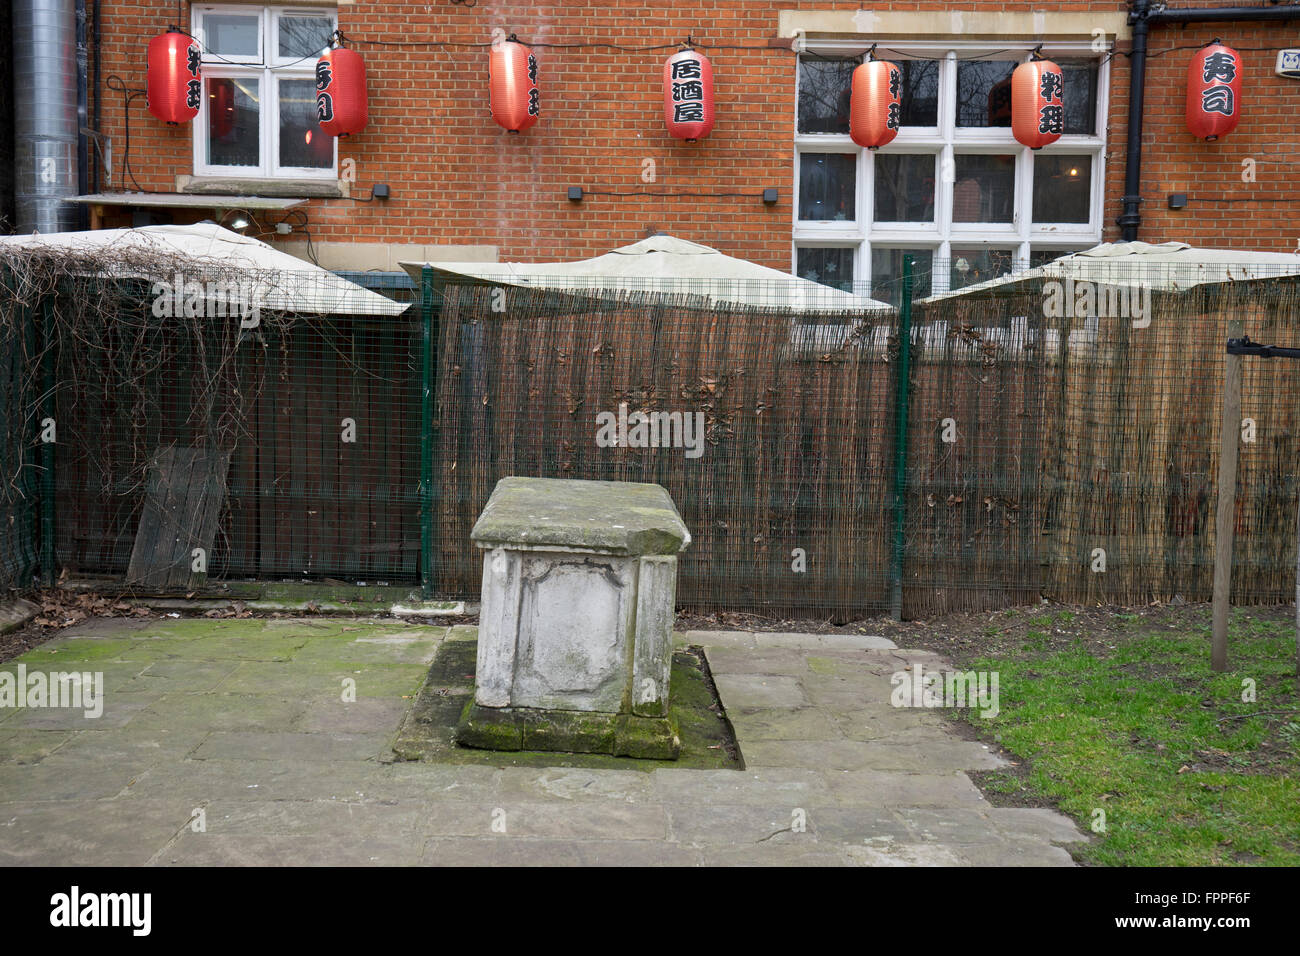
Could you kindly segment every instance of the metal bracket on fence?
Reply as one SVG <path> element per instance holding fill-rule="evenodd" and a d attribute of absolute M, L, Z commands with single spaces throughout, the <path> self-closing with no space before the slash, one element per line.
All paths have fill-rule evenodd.
<path fill-rule="evenodd" d="M 1235 519 L 1236 463 L 1238 444 L 1237 437 L 1241 408 L 1241 361 L 1228 361 L 1225 370 L 1225 393 L 1219 484 L 1221 502 L 1217 509 L 1215 570 L 1213 604 L 1212 667 L 1215 671 L 1225 670 L 1227 665 L 1227 623 L 1231 584 L 1233 523 Z M 1227 340 L 1226 351 L 1229 356 L 1249 355 L 1263 357 L 1300 358 L 1300 348 L 1263 345 L 1253 342 L 1243 333 L 1240 338 L 1231 337 Z M 1296 634 L 1296 675 L 1300 683 L 1300 507 L 1297 511 Z M 1232 321 L 1231 332 L 1241 329 L 1239 321 Z M 1225 493 L 1223 489 L 1232 489 L 1232 494 Z"/>
<path fill-rule="evenodd" d="M 1231 338 L 1227 340 L 1227 346 L 1226 350 L 1228 354 L 1247 355 L 1270 357 L 1300 358 L 1300 348 L 1296 348 L 1262 345 L 1251 341 L 1247 335 L 1240 338 Z"/>

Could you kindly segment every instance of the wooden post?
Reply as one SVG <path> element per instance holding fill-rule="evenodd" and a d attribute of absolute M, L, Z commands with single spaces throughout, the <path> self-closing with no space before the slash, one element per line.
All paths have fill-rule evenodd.
<path fill-rule="evenodd" d="M 1240 355 L 1226 354 L 1220 453 L 1217 486 L 1216 541 L 1213 592 L 1212 670 L 1219 672 L 1227 670 L 1227 633 L 1230 605 L 1237 471 L 1241 424 L 1242 359 Z M 1228 323 L 1228 338 L 1242 338 L 1242 322 L 1234 319 Z"/>

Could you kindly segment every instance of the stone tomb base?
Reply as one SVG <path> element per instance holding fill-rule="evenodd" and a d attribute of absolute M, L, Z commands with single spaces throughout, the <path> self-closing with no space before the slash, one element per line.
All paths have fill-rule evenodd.
<path fill-rule="evenodd" d="M 690 542 L 689 534 L 665 489 L 653 484 L 506 477 L 499 482 L 470 536 L 484 555 L 474 701 L 464 710 L 456 738 L 463 745 L 482 749 L 563 751 L 675 760 L 681 744 L 669 712 L 677 554 Z"/>
<path fill-rule="evenodd" d="M 680 737 L 671 717 L 644 717 L 626 714 L 549 710 L 534 708 L 493 708 L 480 706 L 471 699 L 464 708 L 456 733 L 456 741 L 463 746 L 500 751 L 554 751 L 601 754 L 652 759 L 676 759 L 681 749 Z"/>

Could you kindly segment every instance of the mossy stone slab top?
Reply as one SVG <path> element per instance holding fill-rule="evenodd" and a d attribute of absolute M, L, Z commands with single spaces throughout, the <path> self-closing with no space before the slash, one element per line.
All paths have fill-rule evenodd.
<path fill-rule="evenodd" d="M 521 477 L 506 477 L 499 481 L 471 533 L 471 539 L 479 548 L 577 548 L 623 555 L 675 555 L 690 544 L 690 535 L 667 491 L 658 484 Z"/>

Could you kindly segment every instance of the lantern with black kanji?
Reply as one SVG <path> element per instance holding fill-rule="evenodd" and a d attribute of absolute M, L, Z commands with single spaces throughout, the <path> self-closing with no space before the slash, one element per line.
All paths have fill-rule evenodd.
<path fill-rule="evenodd" d="M 173 28 L 149 41 L 147 56 L 146 102 L 149 113 L 172 125 L 192 120 L 198 112 L 201 103 L 202 83 L 200 74 L 201 54 L 199 46 L 190 36 Z"/>
<path fill-rule="evenodd" d="M 1236 129 L 1241 114 L 1242 66 L 1239 54 L 1216 39 L 1193 56 L 1188 69 L 1186 97 L 1186 120 L 1188 128 L 1193 135 L 1206 141 L 1214 141 Z"/>
<path fill-rule="evenodd" d="M 663 76 L 664 114 L 669 134 L 675 138 L 693 142 L 708 135 L 714 124 L 713 80 L 710 60 L 690 48 L 673 55 L 665 62 Z"/>
<path fill-rule="evenodd" d="M 489 61 L 490 81 L 490 110 L 493 118 L 498 124 L 512 133 L 518 133 L 531 127 L 538 121 L 540 113 L 540 89 L 538 85 L 538 66 L 536 57 L 528 47 L 520 43 L 512 33 L 507 40 L 493 44 Z"/>
<path fill-rule="evenodd" d="M 235 87 L 233 79 L 209 79 L 208 85 L 209 91 L 208 113 L 209 135 L 213 141 L 224 141 L 235 129 Z"/>
<path fill-rule="evenodd" d="M 850 136 L 856 144 L 869 149 L 874 149 L 889 143 L 897 136 L 901 125 L 901 91 L 902 75 L 899 67 L 887 61 L 871 60 L 857 67 L 852 74 L 850 101 Z"/>
<path fill-rule="evenodd" d="M 338 137 L 354 134 L 364 129 L 368 122 L 368 107 L 366 74 L 363 60 L 355 51 L 342 47 L 327 50 L 316 65 L 317 115 L 321 131 L 328 135 Z"/>
<path fill-rule="evenodd" d="M 1065 115 L 1063 74 L 1061 68 L 1049 60 L 1036 59 L 1017 66 L 1012 74 L 1011 107 L 1013 135 L 1018 142 L 1035 150 L 1057 141 L 1064 131 Z"/>

